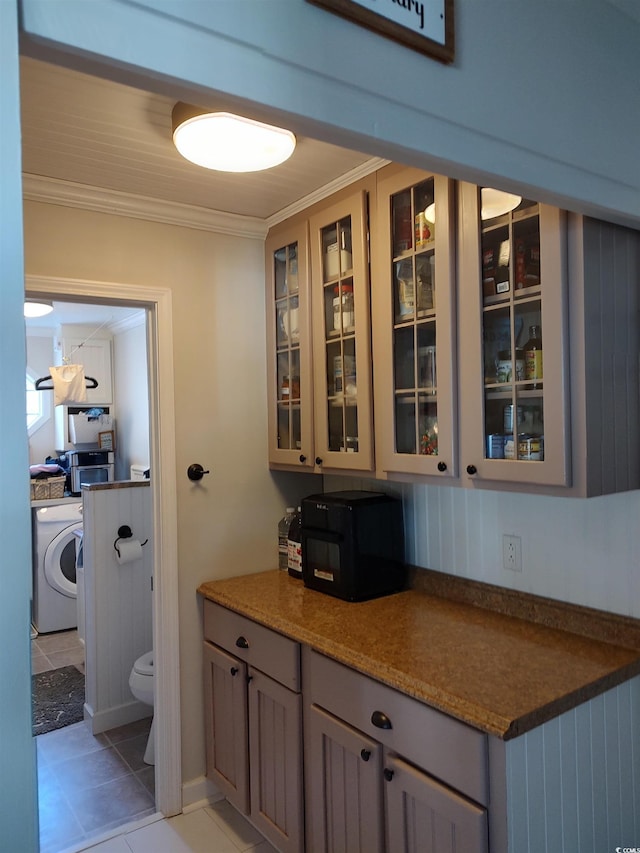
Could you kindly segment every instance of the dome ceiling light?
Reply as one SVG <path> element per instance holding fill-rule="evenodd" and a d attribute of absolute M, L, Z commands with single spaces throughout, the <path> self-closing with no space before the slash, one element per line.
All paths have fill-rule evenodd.
<path fill-rule="evenodd" d="M 178 151 L 185 159 L 207 169 L 229 172 L 251 172 L 271 168 L 280 164 L 289 158 L 295 149 L 296 139 L 291 131 L 225 112 L 203 112 L 200 108 L 178 102 L 172 110 L 173 140 Z"/>
<path fill-rule="evenodd" d="M 45 316 L 53 311 L 53 303 L 50 301 L 26 299 L 24 305 L 24 317 L 29 318 L 33 318 Z"/>
<path fill-rule="evenodd" d="M 481 193 L 481 219 L 485 220 L 500 216 L 517 208 L 522 200 L 521 196 L 490 188 L 482 188 Z M 435 223 L 435 203 L 431 203 L 425 210 L 425 217 L 428 222 Z"/>

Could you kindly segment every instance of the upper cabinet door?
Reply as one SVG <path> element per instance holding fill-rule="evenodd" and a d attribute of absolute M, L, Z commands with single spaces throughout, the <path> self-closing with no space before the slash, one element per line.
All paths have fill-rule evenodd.
<path fill-rule="evenodd" d="M 369 471 L 373 469 L 372 407 L 371 396 L 370 296 L 369 287 L 367 195 L 363 190 L 325 209 L 310 219 L 314 364 L 316 465 L 323 468 Z"/>
<path fill-rule="evenodd" d="M 562 211 L 515 196 L 515 209 L 500 203 L 505 195 L 463 183 L 460 188 L 460 214 L 461 240 L 459 282 L 461 414 L 461 475 L 468 484 L 480 480 L 563 486 L 570 482 L 567 388 L 566 273 L 566 238 Z"/>
<path fill-rule="evenodd" d="M 453 477 L 457 476 L 456 443 L 456 416 L 454 282 L 454 237 L 453 184 L 448 179 L 411 169 L 389 166 L 380 172 L 377 188 L 377 212 L 372 270 L 373 339 L 375 363 L 375 385 L 377 466 L 379 471 Z"/>
<path fill-rule="evenodd" d="M 307 222 L 301 223 L 272 232 L 266 240 L 267 300 L 266 306 L 268 367 L 267 382 L 269 425 L 269 459 L 271 463 L 308 468 L 314 466 L 313 423 L 312 419 L 313 399 L 313 385 L 311 367 L 311 338 L 309 292 L 308 237 Z"/>

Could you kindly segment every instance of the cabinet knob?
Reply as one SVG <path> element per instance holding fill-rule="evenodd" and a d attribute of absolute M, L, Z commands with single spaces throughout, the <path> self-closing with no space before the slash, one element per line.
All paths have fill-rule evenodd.
<path fill-rule="evenodd" d="M 477 470 L 476 466 L 472 465 L 468 465 L 466 469 L 468 475 L 472 476 L 476 474 Z"/>
<path fill-rule="evenodd" d="M 247 640 L 244 636 L 239 636 L 236 641 L 236 647 L 243 649 L 247 649 L 249 648 L 249 644 Z"/>
<path fill-rule="evenodd" d="M 299 459 L 300 463 L 304 463 L 306 461 L 306 457 L 304 454 L 300 454 Z"/>
<path fill-rule="evenodd" d="M 385 768 L 383 772 L 384 777 L 386 781 L 390 782 L 393 778 L 394 774 L 394 771 L 388 768 Z"/>
<path fill-rule="evenodd" d="M 368 762 L 371 756 L 371 751 L 367 749 L 363 748 L 360 754 L 363 761 Z"/>
<path fill-rule="evenodd" d="M 318 465 L 322 465 L 323 461 L 321 457 L 316 457 L 315 460 L 315 464 Z"/>
<path fill-rule="evenodd" d="M 438 470 L 441 472 L 443 472 L 447 470 L 447 466 L 445 462 L 441 461 L 440 461 L 437 466 Z"/>
<path fill-rule="evenodd" d="M 239 671 L 237 667 L 233 666 L 230 669 L 230 674 L 235 677 Z"/>
<path fill-rule="evenodd" d="M 247 683 L 251 682 L 253 680 L 253 676 L 251 675 L 247 675 L 246 679 Z"/>
<path fill-rule="evenodd" d="M 390 720 L 387 715 L 383 712 L 379 711 L 373 711 L 371 718 L 371 723 L 375 726 L 381 729 L 392 729 L 392 724 Z"/>

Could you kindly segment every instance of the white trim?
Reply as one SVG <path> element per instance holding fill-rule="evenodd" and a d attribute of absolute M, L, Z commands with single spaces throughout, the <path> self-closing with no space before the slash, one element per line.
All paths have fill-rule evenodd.
<path fill-rule="evenodd" d="M 156 668 L 155 722 L 157 743 L 156 758 L 156 808 L 166 816 L 180 813 L 182 806 L 180 689 L 177 530 L 173 360 L 172 297 L 170 290 L 123 283 L 88 281 L 27 275 L 25 285 L 28 291 L 51 298 L 69 296 L 78 302 L 90 297 L 147 308 L 147 327 L 149 356 L 150 432 L 155 566 L 153 627 Z"/>
<path fill-rule="evenodd" d="M 59 205 L 102 213 L 122 216 L 235 236 L 240 236 L 250 239 L 264 240 L 267 230 L 265 221 L 255 217 L 242 216 L 203 208 L 196 206 L 161 200 L 42 176 L 23 174 L 23 199 Z"/>
<path fill-rule="evenodd" d="M 26 200 L 59 205 L 115 215 L 119 215 L 252 239 L 264 240 L 270 228 L 387 165 L 391 161 L 381 158 L 372 158 L 263 220 L 256 217 L 241 216 L 195 206 L 145 197 L 32 174 L 23 174 L 23 196 Z"/>
<path fill-rule="evenodd" d="M 315 203 L 322 201 L 337 192 L 389 164 L 391 161 L 381 158 L 371 158 L 362 164 L 283 209 L 265 220 L 269 228 L 284 221 L 294 215 L 305 210 Z"/>
<path fill-rule="evenodd" d="M 193 811 L 199 808 L 219 801 L 223 799 L 223 795 L 211 780 L 204 776 L 200 776 L 183 784 L 182 789 L 183 812 Z"/>
<path fill-rule="evenodd" d="M 108 325 L 107 328 L 114 336 L 138 327 L 145 323 L 145 312 L 141 310 L 133 313 Z"/>

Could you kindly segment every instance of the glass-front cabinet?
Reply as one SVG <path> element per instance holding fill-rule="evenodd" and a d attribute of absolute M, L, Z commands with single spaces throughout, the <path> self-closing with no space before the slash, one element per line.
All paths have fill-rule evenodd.
<path fill-rule="evenodd" d="M 374 334 L 377 468 L 383 471 L 456 477 L 454 384 L 455 344 L 453 302 L 454 289 L 452 183 L 445 178 L 410 169 L 389 166 L 380 171 L 377 192 L 378 214 L 372 278 Z"/>
<path fill-rule="evenodd" d="M 325 468 L 373 470 L 373 456 L 371 392 L 371 363 L 367 196 L 365 192 L 358 192 L 332 205 L 312 217 L 309 222 L 311 254 L 315 431 L 315 464 Z"/>
<path fill-rule="evenodd" d="M 561 211 L 518 196 L 463 184 L 461 188 L 461 250 L 459 274 L 461 409 L 461 462 L 463 477 L 562 485 L 569 481 L 567 445 L 565 376 L 566 262 Z"/>
<path fill-rule="evenodd" d="M 308 301 L 309 297 L 308 232 L 306 221 L 271 233 L 266 242 L 267 292 L 267 343 L 269 358 L 267 389 L 269 400 L 269 457 L 271 463 L 313 468 L 314 458 L 312 409 L 313 405 L 313 388 L 311 370 L 311 345 Z"/>

